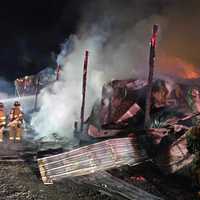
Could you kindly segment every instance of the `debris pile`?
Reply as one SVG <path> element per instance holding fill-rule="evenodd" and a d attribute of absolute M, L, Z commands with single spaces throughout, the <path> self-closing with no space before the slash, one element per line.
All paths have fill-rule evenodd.
<path fill-rule="evenodd" d="M 45 69 L 39 72 L 39 73 L 35 75 L 31 75 L 19 78 L 18 78 L 15 80 L 15 84 L 16 96 L 20 97 L 25 96 L 35 95 L 35 94 L 37 91 L 37 89 L 41 89 L 56 81 L 56 74 L 52 68 L 45 68 Z"/>

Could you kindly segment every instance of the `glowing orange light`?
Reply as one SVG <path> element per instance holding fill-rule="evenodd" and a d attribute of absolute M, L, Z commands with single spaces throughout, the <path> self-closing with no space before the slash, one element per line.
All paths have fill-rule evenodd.
<path fill-rule="evenodd" d="M 171 75 L 188 79 L 192 79 L 199 78 L 200 76 L 200 72 L 197 68 L 197 67 L 192 64 L 190 64 L 179 58 L 175 57 L 170 57 L 165 55 L 161 55 L 158 60 L 158 64 L 160 68 L 160 71 L 163 73 Z"/>

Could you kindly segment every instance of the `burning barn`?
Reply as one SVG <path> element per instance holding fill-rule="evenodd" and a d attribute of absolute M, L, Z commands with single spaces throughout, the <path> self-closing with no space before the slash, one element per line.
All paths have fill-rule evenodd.
<path fill-rule="evenodd" d="M 153 78 L 156 41 L 158 26 L 154 25 L 152 34 L 149 60 L 150 70 L 148 81 L 139 79 L 113 80 L 103 85 L 101 99 L 95 103 L 88 118 L 85 120 L 86 89 L 87 71 L 89 52 L 85 52 L 83 72 L 82 97 L 82 102 L 80 119 L 80 123 L 75 122 L 74 138 L 77 138 L 76 148 L 71 150 L 67 142 L 55 132 L 51 132 L 54 141 L 43 141 L 43 138 L 35 139 L 26 137 L 20 147 L 20 153 L 24 154 L 28 151 L 37 156 L 38 164 L 42 180 L 46 184 L 52 184 L 65 178 L 69 178 L 75 180 L 79 179 L 83 183 L 87 182 L 101 190 L 122 195 L 128 199 L 132 199 L 136 197 L 139 199 L 162 199 L 140 190 L 110 174 L 110 170 L 116 168 L 121 170 L 125 166 L 129 166 L 133 171 L 137 168 L 150 163 L 165 174 L 172 174 L 178 172 L 191 164 L 194 159 L 194 152 L 188 151 L 188 146 L 187 137 L 191 127 L 198 124 L 200 113 L 200 97 L 198 83 L 196 84 L 192 81 L 181 81 L 158 79 Z M 26 102 L 29 97 L 31 99 L 31 114 L 37 111 L 37 103 L 39 91 L 44 88 L 50 88 L 51 84 L 59 80 L 60 74 L 60 65 L 58 65 L 56 71 L 56 75 L 52 69 L 46 69 L 35 76 L 26 76 L 15 81 L 16 91 L 17 96 Z M 48 116 L 52 123 L 59 123 L 59 119 L 64 115 L 59 114 L 59 118 L 56 122 L 55 117 Z M 35 133 L 29 123 L 29 131 L 33 136 Z M 97 177 L 102 175 L 101 180 Z M 52 155 L 55 149 L 56 154 Z M 35 126 L 39 126 L 37 122 Z M 55 94 L 53 97 L 57 98 Z"/>
<path fill-rule="evenodd" d="M 38 159 L 39 168 L 44 184 L 51 184 L 65 178 L 83 177 L 88 176 L 87 181 L 97 180 L 94 184 L 100 183 L 100 180 L 95 179 L 97 173 L 115 168 L 120 168 L 125 165 L 129 165 L 132 169 L 146 163 L 152 162 L 156 166 L 165 174 L 172 174 L 180 171 L 191 164 L 195 156 L 189 153 L 187 146 L 187 140 L 186 133 L 196 121 L 199 115 L 198 109 L 191 110 L 189 97 L 191 86 L 187 84 L 180 83 L 169 83 L 168 81 L 160 80 L 155 81 L 152 86 L 152 106 L 150 115 L 151 119 L 151 126 L 147 129 L 144 128 L 145 105 L 145 100 L 147 88 L 147 83 L 143 80 L 114 80 L 103 86 L 102 93 L 102 97 L 101 101 L 95 104 L 89 117 L 84 123 L 84 127 L 82 132 L 76 132 L 80 138 L 80 143 L 83 147 L 77 148 L 71 151 L 51 156 Z M 107 174 L 101 181 L 110 176 Z M 109 183 L 117 186 L 116 182 Z M 86 141 L 84 135 L 88 135 Z M 133 195 L 139 195 L 136 191 Z M 123 188 L 123 192 L 128 195 Z M 191 96 L 192 100 L 196 99 Z"/>
<path fill-rule="evenodd" d="M 84 64 L 83 79 L 83 86 L 80 131 L 76 123 L 75 132 L 80 141 L 80 147 L 68 152 L 63 153 L 38 159 L 39 169 L 44 183 L 49 184 L 64 178 L 73 178 L 77 176 L 89 176 L 93 181 L 96 173 L 115 168 L 120 168 L 124 165 L 130 165 L 134 171 L 134 166 L 139 166 L 144 163 L 151 162 L 166 174 L 174 173 L 183 169 L 192 163 L 194 155 L 190 154 L 187 147 L 187 141 L 186 132 L 193 126 L 195 126 L 199 116 L 199 88 L 188 82 L 167 81 L 159 79 L 155 80 L 153 76 L 156 41 L 158 27 L 154 24 L 152 36 L 149 61 L 150 69 L 148 81 L 135 79 L 123 80 L 114 80 L 108 83 L 103 86 L 101 100 L 95 103 L 91 113 L 87 120 L 84 119 L 84 114 L 87 72 L 88 52 L 86 51 Z M 117 184 L 113 182 L 111 185 Z"/>

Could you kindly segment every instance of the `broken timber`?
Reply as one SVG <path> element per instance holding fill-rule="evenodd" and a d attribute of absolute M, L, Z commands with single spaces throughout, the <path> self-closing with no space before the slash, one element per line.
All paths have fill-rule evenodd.
<path fill-rule="evenodd" d="M 179 138 L 179 139 L 169 146 L 170 147 L 164 150 L 164 151 L 160 153 L 158 157 L 156 157 L 156 162 L 160 169 L 161 168 L 166 174 L 170 173 L 174 173 L 178 171 L 192 163 L 194 156 L 194 155 L 189 154 L 187 147 L 186 136 L 186 134 L 185 134 Z"/>
<path fill-rule="evenodd" d="M 104 171 L 100 172 L 99 172 L 85 176 L 76 178 L 73 180 L 79 183 L 89 185 L 87 186 L 92 186 L 97 190 L 121 200 L 162 200 L 162 198 L 158 197 L 147 192 L 139 188 L 120 179 L 111 175 L 110 173 Z"/>

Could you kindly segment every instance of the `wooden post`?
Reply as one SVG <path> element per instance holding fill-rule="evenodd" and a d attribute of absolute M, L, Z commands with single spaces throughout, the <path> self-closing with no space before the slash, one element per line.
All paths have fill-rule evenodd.
<path fill-rule="evenodd" d="M 56 71 L 56 80 L 57 82 L 60 78 L 60 65 L 58 63 Z"/>
<path fill-rule="evenodd" d="M 151 120 L 150 118 L 151 106 L 152 102 L 151 101 L 153 80 L 154 70 L 155 52 L 157 36 L 158 29 L 158 25 L 154 25 L 153 27 L 153 31 L 150 43 L 150 47 L 149 64 L 149 68 L 148 83 L 147 88 L 148 86 L 147 93 L 146 101 L 145 114 L 145 122 L 144 124 L 145 128 L 149 128 L 151 122 L 149 121 Z"/>
<path fill-rule="evenodd" d="M 34 108 L 35 112 L 37 110 L 38 98 L 39 91 L 40 81 L 40 77 L 41 76 L 37 77 L 36 87 L 35 94 Z"/>
<path fill-rule="evenodd" d="M 82 102 L 81 111 L 81 115 L 80 119 L 81 119 L 80 131 L 84 130 L 83 129 L 84 118 L 85 106 L 85 99 L 86 91 L 87 75 L 88 59 L 88 55 L 89 53 L 86 49 L 85 54 L 84 62 L 83 71 L 83 76 L 82 91 Z"/>

